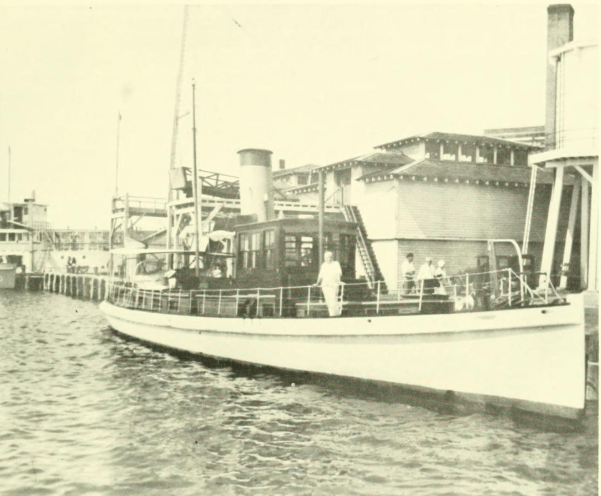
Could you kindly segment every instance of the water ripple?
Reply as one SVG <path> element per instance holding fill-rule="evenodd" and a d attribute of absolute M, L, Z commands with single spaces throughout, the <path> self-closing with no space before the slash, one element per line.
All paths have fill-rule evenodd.
<path fill-rule="evenodd" d="M 288 378 L 179 358 L 124 339 L 110 331 L 95 304 L 44 293 L 0 292 L 0 495 L 179 495 L 406 495 L 589 495 L 597 492 L 597 422 L 592 411 L 582 432 L 562 433 L 550 432 L 489 415 L 447 415 L 400 403 L 375 401 L 348 390 L 322 386 L 316 381 L 292 385 Z"/>

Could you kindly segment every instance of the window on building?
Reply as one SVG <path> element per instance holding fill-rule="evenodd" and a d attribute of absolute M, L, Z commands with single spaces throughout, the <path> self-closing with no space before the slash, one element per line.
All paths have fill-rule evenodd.
<path fill-rule="evenodd" d="M 308 184 L 308 174 L 298 174 L 297 177 L 297 184 L 300 185 L 304 185 Z"/>
<path fill-rule="evenodd" d="M 426 158 L 434 159 L 435 160 L 439 160 L 440 158 L 440 143 L 437 142 L 427 141 L 425 145 L 425 152 Z"/>
<path fill-rule="evenodd" d="M 496 164 L 501 165 L 510 165 L 510 155 L 511 153 L 509 149 L 504 147 L 498 147 L 497 152 L 497 159 Z"/>
<path fill-rule="evenodd" d="M 494 151 L 492 146 L 485 146 L 481 145 L 479 149 L 478 163 L 487 164 L 491 164 L 493 163 L 494 155 Z"/>
<path fill-rule="evenodd" d="M 527 166 L 528 164 L 528 151 L 525 149 L 518 149 L 516 150 L 515 151 L 515 155 L 514 162 L 516 166 Z"/>
<path fill-rule="evenodd" d="M 471 162 L 475 161 L 475 145 L 470 143 L 463 143 L 461 147 L 461 151 L 459 161 L 466 162 Z"/>
<path fill-rule="evenodd" d="M 319 174 L 315 173 L 312 173 L 310 176 L 310 180 L 311 184 L 316 183 L 318 183 L 319 179 Z"/>
<path fill-rule="evenodd" d="M 0 233 L 0 242 L 6 241 L 7 239 L 7 234 L 5 233 Z"/>
<path fill-rule="evenodd" d="M 454 161 L 458 160 L 458 150 L 459 146 L 458 143 L 450 142 L 444 142 L 442 145 L 442 160 L 447 161 Z"/>
<path fill-rule="evenodd" d="M 12 242 L 16 241 L 16 233 L 9 233 L 8 236 L 8 241 L 12 241 Z"/>
<path fill-rule="evenodd" d="M 268 230 L 264 232 L 264 267 L 268 269 L 275 269 L 275 230 Z"/>
<path fill-rule="evenodd" d="M 28 208 L 29 207 L 25 206 L 23 211 L 24 215 L 28 215 Z"/>

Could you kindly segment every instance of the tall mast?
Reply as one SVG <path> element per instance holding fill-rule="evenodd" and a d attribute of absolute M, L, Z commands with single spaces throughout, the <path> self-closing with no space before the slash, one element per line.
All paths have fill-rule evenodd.
<path fill-rule="evenodd" d="M 174 198 L 171 180 L 171 170 L 175 167 L 177 147 L 177 142 L 180 101 L 181 97 L 181 89 L 185 56 L 186 39 L 189 14 L 188 5 L 184 5 L 182 34 L 180 52 L 179 69 L 176 84 L 176 95 L 173 119 L 172 138 L 170 160 L 169 183 L 167 210 L 167 249 L 172 248 L 172 220 L 171 209 L 169 204 Z M 168 256 L 168 263 L 170 269 L 171 267 L 171 256 Z"/>
<path fill-rule="evenodd" d="M 197 278 L 199 275 L 200 239 L 200 226 L 202 222 L 200 204 L 201 196 L 202 192 L 199 193 L 198 182 L 197 159 L 196 136 L 196 122 L 195 89 L 195 83 L 193 79 L 192 86 L 192 97 L 193 137 L 193 189 L 194 199 L 195 221 L 195 236 L 196 240 L 195 259 L 195 274 Z"/>

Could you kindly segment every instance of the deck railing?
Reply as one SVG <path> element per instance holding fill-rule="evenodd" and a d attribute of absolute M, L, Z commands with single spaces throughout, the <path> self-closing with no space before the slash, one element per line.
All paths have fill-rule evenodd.
<path fill-rule="evenodd" d="M 382 281 L 377 281 L 372 289 L 368 283 L 341 284 L 334 313 L 341 314 L 347 307 L 360 308 L 367 314 L 388 314 L 391 308 L 396 311 L 403 307 L 415 313 L 423 312 L 426 305 L 446 303 L 456 311 L 473 310 L 477 295 L 487 295 L 489 308 L 502 308 L 549 303 L 550 298 L 560 298 L 550 281 L 546 287 L 533 290 L 527 283 L 525 277 L 509 268 L 491 272 L 472 273 L 447 277 L 435 281 L 436 287 L 428 281 L 420 280 L 410 292 L 402 289 L 382 291 Z M 117 306 L 154 312 L 204 316 L 253 318 L 262 317 L 327 317 L 330 313 L 319 286 L 302 286 L 246 289 L 151 290 L 128 284 L 114 283 L 109 286 L 107 300 Z"/>

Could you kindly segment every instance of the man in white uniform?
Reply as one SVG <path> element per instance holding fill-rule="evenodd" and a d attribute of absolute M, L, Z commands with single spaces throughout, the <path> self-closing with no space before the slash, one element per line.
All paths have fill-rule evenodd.
<path fill-rule="evenodd" d="M 405 260 L 402 265 L 402 271 L 404 278 L 403 286 L 405 294 L 410 294 L 415 286 L 415 280 L 416 270 L 413 261 L 414 256 L 413 253 L 408 253 Z"/>
<path fill-rule="evenodd" d="M 341 314 L 341 306 L 338 301 L 338 295 L 341 282 L 342 271 L 339 262 L 333 260 L 333 253 L 327 250 L 324 254 L 324 261 L 321 267 L 316 285 L 321 285 L 328 309 L 329 317 L 338 316 Z"/>

